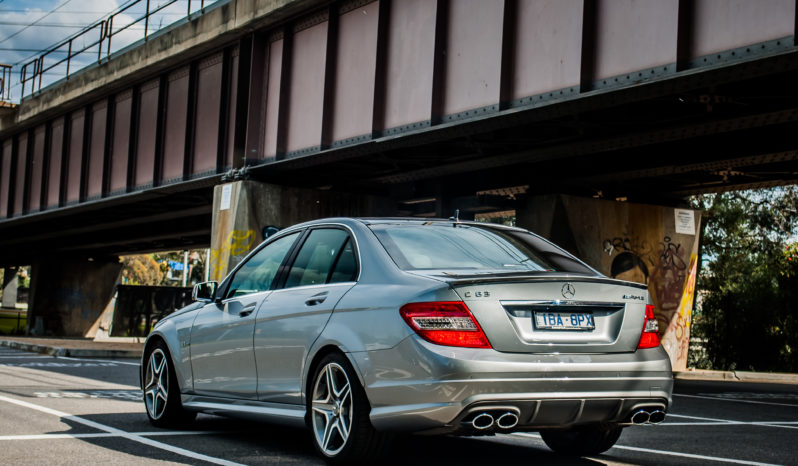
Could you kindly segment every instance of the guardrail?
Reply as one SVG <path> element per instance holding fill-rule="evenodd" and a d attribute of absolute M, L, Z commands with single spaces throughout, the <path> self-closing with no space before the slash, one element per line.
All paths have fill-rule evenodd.
<path fill-rule="evenodd" d="M 110 57 L 113 37 L 129 29 L 134 25 L 143 22 L 144 26 L 143 40 L 147 40 L 149 33 L 151 17 L 177 2 L 179 0 L 167 0 L 155 6 L 151 5 L 151 0 L 134 0 L 125 4 L 112 13 L 106 18 L 93 23 L 59 43 L 43 51 L 41 55 L 23 64 L 20 70 L 20 82 L 22 86 L 20 100 L 26 97 L 26 89 L 30 95 L 41 90 L 44 73 L 50 72 L 65 64 L 66 69 L 63 78 L 69 79 L 74 58 L 96 48 L 97 62 Z M 131 10 L 142 3 L 146 3 L 144 13 L 139 17 L 116 28 L 114 24 L 115 19 Z M 190 17 L 192 1 L 188 0 L 186 17 Z M 205 0 L 199 0 L 200 6 L 199 12 L 204 14 Z M 66 53 L 65 57 L 60 55 Z"/>

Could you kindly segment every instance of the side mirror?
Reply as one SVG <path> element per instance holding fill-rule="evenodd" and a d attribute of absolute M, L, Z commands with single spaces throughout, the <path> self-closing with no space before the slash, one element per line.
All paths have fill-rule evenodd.
<path fill-rule="evenodd" d="M 209 303 L 214 301 L 216 297 L 216 293 L 218 285 L 217 282 L 212 281 L 210 282 L 205 282 L 194 285 L 192 293 L 192 299 L 195 301 L 199 301 Z"/>

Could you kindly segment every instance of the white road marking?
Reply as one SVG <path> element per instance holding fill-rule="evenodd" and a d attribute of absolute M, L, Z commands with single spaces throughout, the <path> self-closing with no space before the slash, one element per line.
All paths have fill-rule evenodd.
<path fill-rule="evenodd" d="M 32 355 L 23 356 L 19 356 L 15 354 L 14 356 L 7 356 L 0 354 L 0 359 L 36 359 L 49 358 L 53 358 L 52 356 Z"/>
<path fill-rule="evenodd" d="M 108 432 L 103 432 L 99 433 L 62 434 L 44 434 L 14 435 L 0 436 L 0 441 L 31 440 L 71 439 L 94 438 L 122 437 L 122 435 Z M 130 435 L 135 435 L 144 437 L 165 436 L 217 435 L 228 434 L 232 432 L 218 431 L 156 431 L 152 432 L 131 432 Z"/>
<path fill-rule="evenodd" d="M 795 408 L 798 408 L 798 404 L 779 403 L 747 400 L 709 396 L 692 395 L 680 394 L 673 394 L 674 397 L 681 397 L 713 400 L 722 401 L 736 402 L 740 403 L 759 404 L 778 406 L 783 406 Z"/>
<path fill-rule="evenodd" d="M 53 361 L 43 361 L 41 362 L 23 362 L 15 363 L 5 362 L 0 362 L 0 365 L 12 367 L 25 367 L 58 368 L 67 368 L 90 367 L 116 367 L 118 364 L 111 362 L 84 362 L 68 363 Z"/>
<path fill-rule="evenodd" d="M 170 445 L 112 427 L 101 424 L 90 420 L 42 406 L 8 397 L 0 395 L 0 401 L 4 401 L 16 405 L 25 407 L 56 416 L 60 417 L 66 421 L 70 421 L 85 425 L 104 432 L 115 434 L 123 438 L 167 451 L 190 458 L 226 466 L 240 466 L 240 464 L 222 459 L 213 457 Z"/>
<path fill-rule="evenodd" d="M 707 421 L 731 425 L 752 425 L 781 428 L 790 429 L 798 429 L 798 426 L 784 425 L 776 425 L 779 424 L 794 424 L 790 421 L 781 423 L 777 421 L 740 421 L 723 419 L 692 416 L 673 414 L 668 414 L 669 417 L 672 417 L 688 419 L 694 419 L 700 421 Z"/>
<path fill-rule="evenodd" d="M 713 461 L 756 466 L 778 466 L 773 464 L 734 459 L 730 458 L 718 457 L 660 450 L 619 445 L 615 445 L 611 449 L 616 449 L 656 454 L 668 456 L 673 456 L 694 459 Z M 542 439 L 539 434 L 521 433 L 514 433 L 510 435 L 520 436 L 538 439 Z"/>
<path fill-rule="evenodd" d="M 125 365 L 140 366 L 140 363 L 134 363 L 125 361 L 115 360 L 109 360 L 89 358 L 65 357 L 58 356 L 58 359 L 72 360 L 81 361 L 90 361 L 103 362 L 121 364 Z"/>
<path fill-rule="evenodd" d="M 746 425 L 763 425 L 779 427 L 785 427 L 793 425 L 798 425 L 798 422 L 794 421 L 770 421 L 768 422 L 665 422 L 658 425 L 661 426 L 712 426 L 735 425 L 745 424 Z"/>

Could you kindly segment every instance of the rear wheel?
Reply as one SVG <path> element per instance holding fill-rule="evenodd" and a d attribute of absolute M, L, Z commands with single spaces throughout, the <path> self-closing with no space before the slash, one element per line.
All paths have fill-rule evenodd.
<path fill-rule="evenodd" d="M 376 431 L 369 421 L 370 408 L 364 390 L 360 385 L 351 366 L 343 355 L 334 353 L 325 357 L 316 368 L 309 390 L 308 403 L 309 423 L 313 433 L 314 444 L 317 450 L 329 463 L 336 464 L 363 463 L 377 456 L 385 441 L 385 434 Z"/>
<path fill-rule="evenodd" d="M 588 426 L 590 427 L 582 427 L 569 430 L 561 430 L 541 431 L 540 433 L 542 438 L 549 448 L 558 453 L 571 456 L 586 456 L 599 454 L 604 452 L 611 448 L 618 440 L 622 431 L 622 427 Z"/>
<path fill-rule="evenodd" d="M 147 414 L 151 424 L 160 427 L 164 427 L 177 425 L 192 421 L 196 417 L 196 413 L 185 411 L 182 406 L 179 389 L 174 369 L 171 364 L 168 349 L 163 341 L 158 341 L 149 349 L 146 359 L 146 366 L 143 381 L 144 401 Z"/>

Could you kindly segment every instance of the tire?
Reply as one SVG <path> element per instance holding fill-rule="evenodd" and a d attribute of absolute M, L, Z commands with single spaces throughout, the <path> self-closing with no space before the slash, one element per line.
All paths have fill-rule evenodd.
<path fill-rule="evenodd" d="M 158 341 L 148 349 L 142 384 L 145 409 L 151 424 L 158 427 L 170 427 L 184 424 L 193 421 L 196 416 L 195 412 L 186 411 L 182 406 L 179 387 L 168 349 L 164 341 Z"/>
<path fill-rule="evenodd" d="M 557 453 L 570 456 L 587 456 L 600 454 L 610 449 L 618 440 L 622 431 L 622 427 L 589 426 L 567 430 L 553 430 L 540 432 L 542 438 L 548 447 Z"/>
<path fill-rule="evenodd" d="M 378 456 L 387 438 L 386 434 L 375 431 L 369 419 L 370 405 L 352 367 L 342 354 L 333 353 L 324 357 L 316 367 L 308 391 L 307 402 L 308 424 L 312 432 L 313 443 L 317 451 L 329 464 L 360 464 L 369 462 Z"/>

